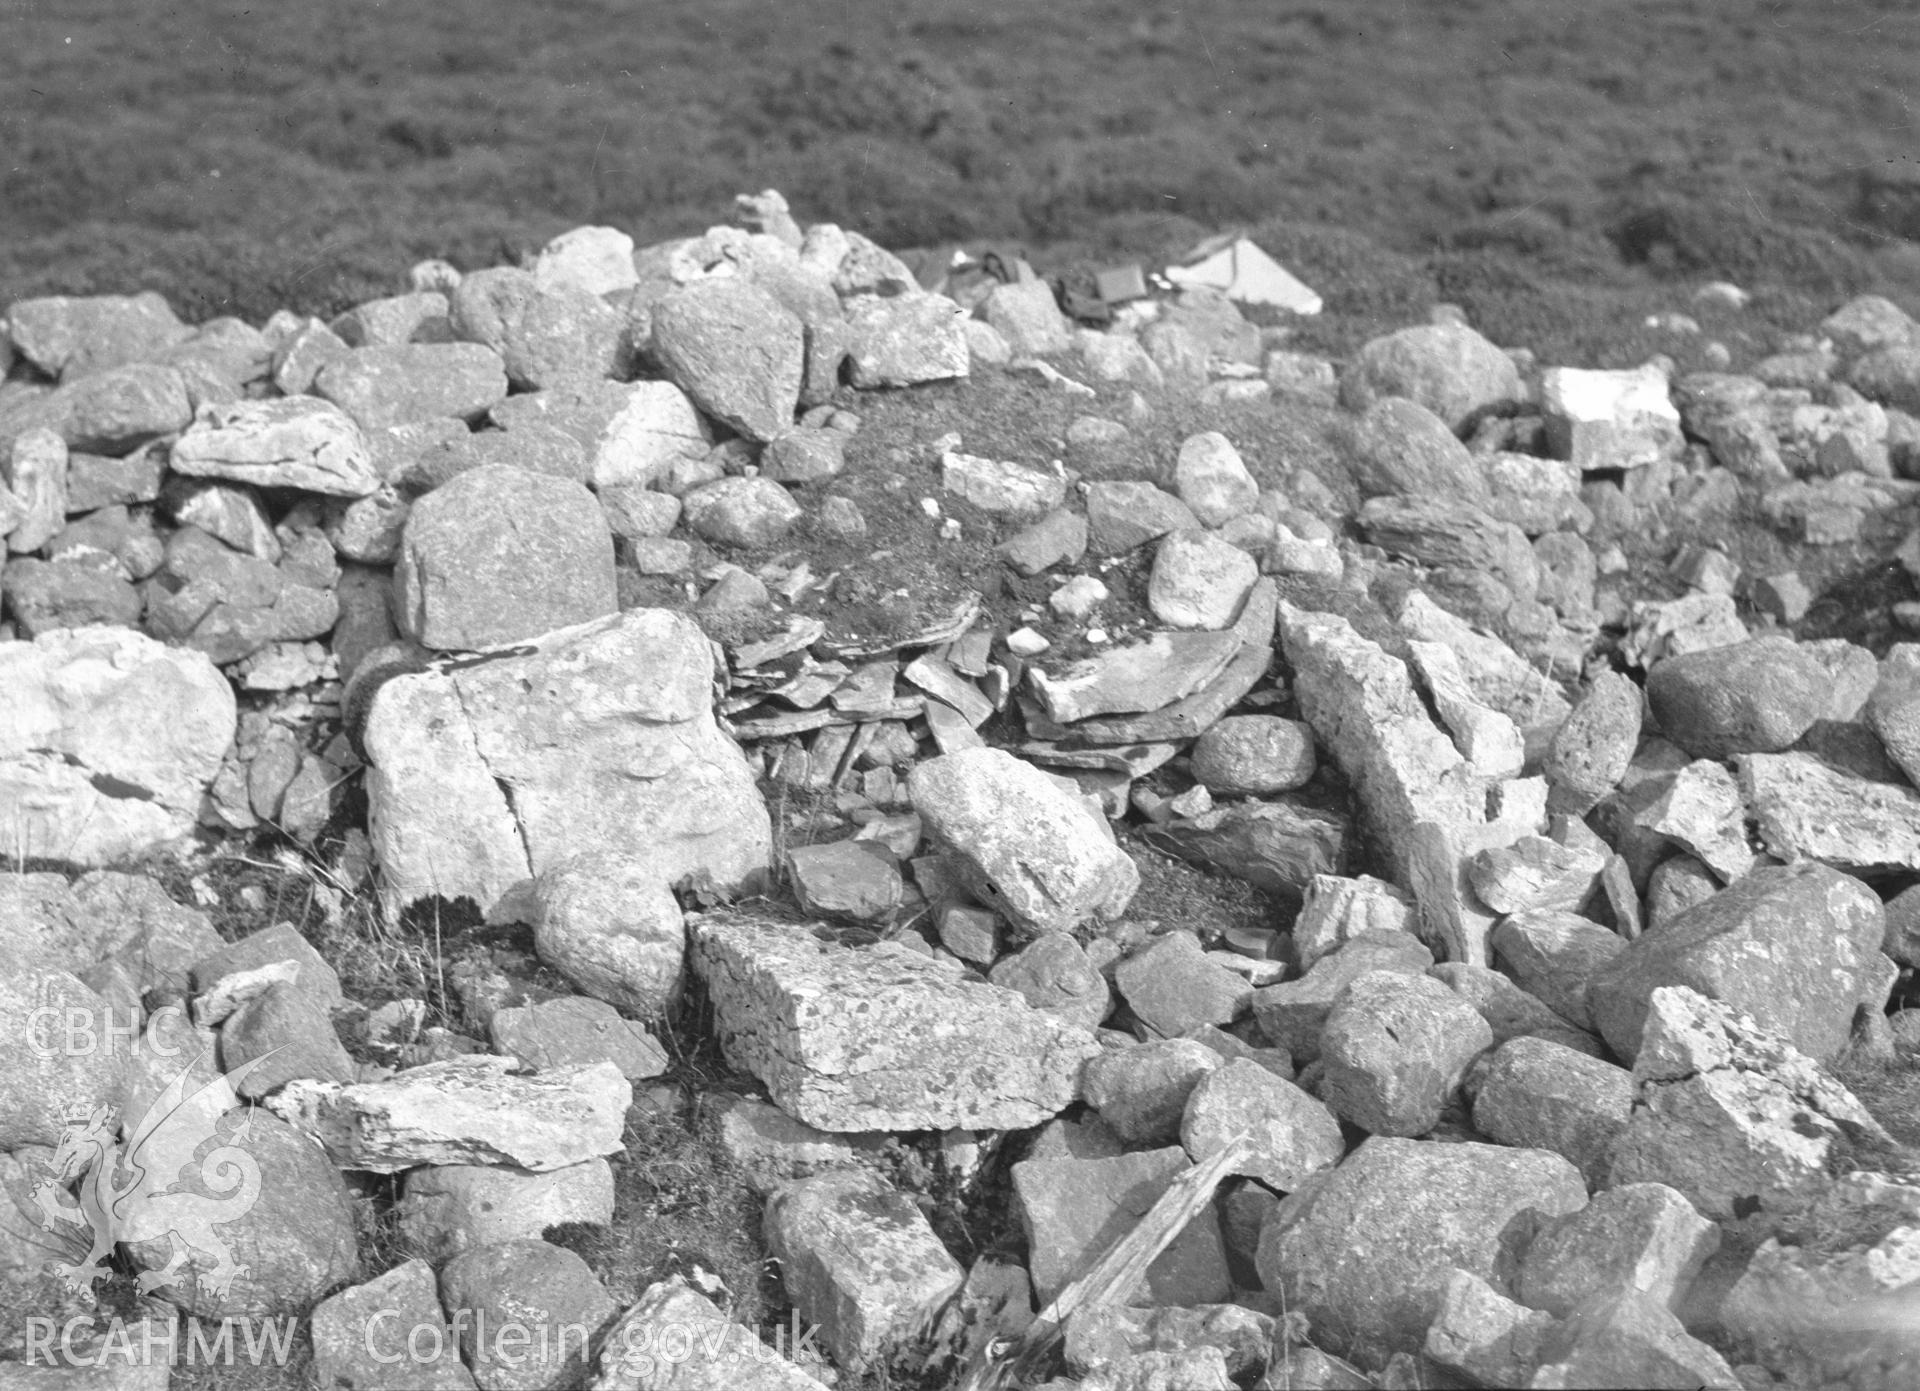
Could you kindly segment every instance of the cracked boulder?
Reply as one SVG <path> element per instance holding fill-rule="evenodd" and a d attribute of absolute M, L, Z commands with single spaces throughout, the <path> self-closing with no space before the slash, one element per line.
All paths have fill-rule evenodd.
<path fill-rule="evenodd" d="M 1662 1183 L 1681 1192 L 1706 1216 L 1721 1220 L 1747 1215 L 1756 1206 L 1786 1213 L 1805 1207 L 1826 1183 L 1830 1166 L 1854 1146 L 1887 1147 L 1894 1143 L 1864 1106 L 1825 1068 L 1776 1033 L 1731 1008 L 1684 987 L 1664 987 L 1654 992 L 1633 1073 L 1636 1095 L 1632 1112 L 1611 1153 L 1611 1183 Z"/>
<path fill-rule="evenodd" d="M 532 653 L 393 676 L 374 692 L 365 722 L 370 831 L 391 911 L 425 897 L 468 898 L 498 921 L 528 916 L 532 879 L 574 854 L 632 851 L 635 826 L 646 826 L 645 852 L 666 884 L 695 882 L 734 892 L 761 881 L 772 844 L 768 815 L 742 753 L 714 722 L 711 706 L 712 651 L 693 620 L 664 610 L 636 609 L 548 634 Z"/>
<path fill-rule="evenodd" d="M 0 646 L 0 835 L 9 855 L 94 867 L 133 857 L 189 833 L 238 725 L 233 690 L 205 654 L 169 647 L 128 628 L 57 629 L 30 641 Z"/>

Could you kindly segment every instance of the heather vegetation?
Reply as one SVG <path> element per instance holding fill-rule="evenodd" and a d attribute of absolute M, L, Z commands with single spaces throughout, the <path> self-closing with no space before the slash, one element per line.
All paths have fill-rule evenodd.
<path fill-rule="evenodd" d="M 1493 334 L 1574 362 L 1645 350 L 1620 332 L 1674 297 L 1666 281 L 1724 277 L 1762 291 L 1762 316 L 1783 323 L 1854 291 L 1920 289 L 1920 188 L 1910 76 L 1920 55 L 1920 15 L 1902 0 L 1551 3 L 1225 0 L 1184 8 L 1101 0 L 919 4 L 612 3 L 244 7 L 230 0 L 183 0 L 166 6 L 3 0 L 0 51 L 0 302 L 35 293 L 160 289 L 195 319 L 230 312 L 257 321 L 282 305 L 323 314 L 391 288 L 408 263 L 435 254 L 466 268 L 510 259 L 572 224 L 613 223 L 644 241 L 696 231 L 725 215 L 735 191 L 779 186 L 804 220 L 834 219 L 898 248 L 989 238 L 1020 239 L 1058 273 L 1098 258 L 1163 256 L 1217 226 L 1245 226 L 1328 296 L 1330 313 L 1315 330 L 1333 351 L 1440 298 L 1462 303 Z"/>

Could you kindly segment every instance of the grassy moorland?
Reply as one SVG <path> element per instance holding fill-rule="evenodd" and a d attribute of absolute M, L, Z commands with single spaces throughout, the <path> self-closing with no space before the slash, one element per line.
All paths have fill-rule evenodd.
<path fill-rule="evenodd" d="M 582 221 L 619 225 L 644 241 L 694 231 L 726 215 L 734 192 L 779 186 L 804 219 L 833 218 L 897 247 L 993 237 L 1053 248 L 1053 269 L 1090 257 L 1164 254 L 1219 226 L 1246 226 L 1330 297 L 1334 340 L 1451 298 L 1502 339 L 1592 358 L 1600 341 L 1584 325 L 1625 321 L 1710 276 L 1823 303 L 1858 289 L 1920 290 L 1919 14 L 1909 0 L 1212 0 L 1177 7 L 1129 0 L 830 0 L 784 5 L 755 0 L 558 0 L 554 3 L 244 5 L 240 0 L 0 0 L 0 303 L 33 293 L 162 289 L 188 316 L 329 310 L 391 288 L 413 259 L 441 254 L 464 266 L 494 263 Z"/>

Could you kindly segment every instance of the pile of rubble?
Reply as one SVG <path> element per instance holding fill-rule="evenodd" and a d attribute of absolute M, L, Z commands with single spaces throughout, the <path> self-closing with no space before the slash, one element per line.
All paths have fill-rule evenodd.
<path fill-rule="evenodd" d="M 181 325 L 157 295 L 16 302 L 0 336 L 4 641 L 0 651 L 0 834 L 12 856 L 89 872 L 0 874 L 1 1019 L 18 1073 L 0 1114 L 8 1305 L 72 1328 L 114 1256 L 139 1275 L 144 1337 L 179 1340 L 178 1312 L 208 1320 L 306 1316 L 321 1385 L 811 1387 L 887 1363 L 968 1387 L 1892 1386 L 1920 1372 L 1906 1320 L 1920 1186 L 1874 1168 L 1902 1146 L 1828 1068 L 1847 1052 L 1911 1065 L 1920 1012 L 1892 1007 L 1920 947 L 1920 649 L 1794 640 L 1812 595 L 1793 571 L 1746 578 L 1722 550 L 1683 554 L 1678 599 L 1632 599 L 1622 543 L 1651 509 L 1703 517 L 1744 501 L 1802 546 L 1854 541 L 1913 501 L 1920 464 L 1920 326 L 1886 300 L 1858 299 L 1746 375 L 1542 368 L 1444 313 L 1331 364 L 1246 321 L 1226 293 L 1267 269 L 1231 245 L 1095 330 L 1076 327 L 1031 274 L 932 276 L 838 227 L 799 228 L 773 193 L 701 237 L 640 249 L 612 228 L 579 228 L 520 268 L 416 267 L 413 289 L 335 319 Z M 1010 615 L 968 595 L 903 634 L 846 632 L 797 542 L 867 525 L 834 484 L 862 424 L 848 394 L 999 371 L 1117 409 L 1069 432 L 1094 455 L 1181 393 L 1236 411 L 1345 410 L 1358 507 L 1309 467 L 1242 455 L 1228 429 L 1191 434 L 1152 482 L 968 453 L 951 433 L 924 441 L 929 531 L 991 526 L 1010 572 L 1057 579 L 1046 601 Z M 766 1094 L 702 1097 L 697 1116 L 765 1200 L 765 1246 L 831 1363 L 782 1357 L 686 1280 L 613 1290 L 549 1229 L 610 1223 L 633 1087 L 669 1070 L 657 1026 L 697 985 L 726 1058 Z M 282 924 L 232 943 L 125 864 L 195 833 L 276 830 L 310 846 L 352 812 L 333 875 L 398 917 L 420 901 L 468 899 L 493 923 L 524 925 L 566 994 L 469 973 L 453 982 L 474 1036 L 426 1027 L 422 1001 L 357 1005 L 310 943 Z M 951 1182 L 1007 1182 L 1027 1250 L 961 1264 L 875 1156 L 893 1134 L 932 1135 Z M 1213 940 L 1129 918 L 1144 846 L 1250 882 L 1275 905 L 1273 922 Z M 355 1188 L 395 1173 L 412 1261 L 370 1270 L 352 1220 Z M 1146 621 L 1103 627 L 1115 564 L 1144 564 Z M 684 585 L 681 607 L 622 605 L 625 575 Z M 768 811 L 769 787 L 817 793 L 803 819 Z"/>

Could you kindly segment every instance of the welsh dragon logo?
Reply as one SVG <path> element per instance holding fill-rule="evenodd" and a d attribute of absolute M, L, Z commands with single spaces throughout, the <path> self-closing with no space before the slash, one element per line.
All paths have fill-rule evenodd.
<path fill-rule="evenodd" d="M 86 1254 L 71 1263 L 52 1261 L 49 1268 L 76 1294 L 93 1303 L 96 1283 L 111 1274 L 105 1262 L 117 1246 L 168 1237 L 171 1255 L 165 1266 L 142 1271 L 137 1282 L 142 1294 L 169 1285 L 189 1265 L 203 1291 L 222 1299 L 248 1267 L 238 1264 L 215 1227 L 238 1220 L 253 1207 L 262 1189 L 258 1162 L 243 1145 L 251 1132 L 251 1109 L 223 1105 L 232 1094 L 226 1090 L 266 1060 L 263 1055 L 224 1075 L 194 1085 L 194 1063 L 182 1068 L 118 1143 L 119 1107 L 111 1105 L 71 1111 L 45 1178 L 31 1193 L 45 1229 L 63 1245 Z"/>

